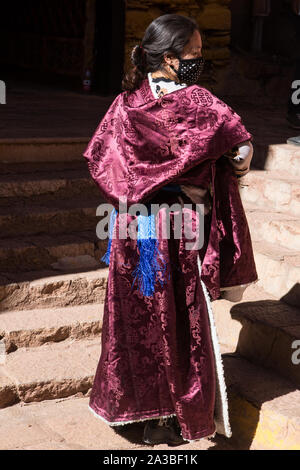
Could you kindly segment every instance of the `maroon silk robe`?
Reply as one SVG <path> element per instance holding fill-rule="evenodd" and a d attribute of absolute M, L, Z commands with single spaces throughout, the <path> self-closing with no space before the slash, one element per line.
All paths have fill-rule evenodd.
<path fill-rule="evenodd" d="M 249 283 L 257 279 L 249 231 L 233 170 L 223 154 L 239 143 L 251 139 L 240 118 L 231 108 L 203 87 L 192 85 L 156 99 L 146 78 L 138 90 L 131 93 L 124 92 L 118 95 L 97 128 L 84 154 L 91 174 L 105 200 L 119 209 L 119 197 L 127 198 L 128 205 L 147 202 L 176 202 L 176 196 L 160 189 L 168 183 L 200 185 L 211 188 L 213 196 L 212 212 L 207 218 L 206 241 L 202 250 L 186 250 L 184 236 L 179 241 L 172 236 L 169 240 L 159 238 L 159 248 L 168 266 L 164 285 L 157 284 L 153 297 L 144 297 L 134 284 L 132 273 L 138 260 L 137 242 L 129 237 L 124 240 L 116 238 L 112 242 L 102 330 L 102 349 L 90 398 L 90 409 L 111 426 L 176 414 L 182 430 L 183 438 L 190 441 L 213 435 L 217 432 L 231 437 L 226 390 L 221 356 L 210 301 L 220 297 L 220 288 Z M 161 210 L 158 215 L 159 225 L 164 220 L 165 212 Z M 196 219 L 196 212 L 192 210 L 192 224 Z M 119 219 L 118 215 L 115 226 L 118 231 Z M 171 212 L 171 227 L 175 224 Z M 127 220 L 134 220 L 128 213 Z"/>

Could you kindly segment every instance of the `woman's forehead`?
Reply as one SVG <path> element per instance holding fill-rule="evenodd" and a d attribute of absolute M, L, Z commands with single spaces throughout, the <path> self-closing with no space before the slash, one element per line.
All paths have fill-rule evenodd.
<path fill-rule="evenodd" d="M 189 50 L 194 50 L 192 49 L 198 50 L 202 48 L 202 41 L 200 33 L 196 30 L 191 37 L 189 42 L 186 47 Z"/>

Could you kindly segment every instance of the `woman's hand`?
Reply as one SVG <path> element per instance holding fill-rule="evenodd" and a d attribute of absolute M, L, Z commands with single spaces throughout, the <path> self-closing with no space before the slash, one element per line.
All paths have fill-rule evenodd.
<path fill-rule="evenodd" d="M 224 154 L 228 159 L 229 157 L 230 164 L 234 167 L 236 176 L 240 177 L 246 175 L 249 171 L 252 158 L 253 154 L 253 147 L 251 141 L 247 141 L 239 144 L 228 152 Z"/>
<path fill-rule="evenodd" d="M 237 156 L 239 152 L 237 146 L 234 147 L 230 150 L 224 153 L 223 155 L 228 158 L 232 158 L 231 159 Z"/>

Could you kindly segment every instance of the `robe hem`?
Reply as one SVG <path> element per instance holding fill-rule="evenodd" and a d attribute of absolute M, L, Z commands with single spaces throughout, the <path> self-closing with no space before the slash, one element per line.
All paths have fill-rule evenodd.
<path fill-rule="evenodd" d="M 191 442 L 191 443 L 200 441 L 201 440 L 215 438 L 217 431 L 215 426 L 215 429 L 213 433 L 207 435 L 207 434 L 202 435 L 193 439 L 184 438 L 182 435 L 182 437 L 184 441 Z"/>
<path fill-rule="evenodd" d="M 247 287 L 253 284 L 255 284 L 259 281 L 258 277 L 256 280 L 245 283 L 243 283 L 231 286 L 224 286 L 220 287 L 220 291 L 225 290 L 230 290 L 239 287 Z"/>
<path fill-rule="evenodd" d="M 88 406 L 88 409 L 92 412 L 94 416 L 100 419 L 110 426 L 112 427 L 140 422 L 148 421 L 154 419 L 165 418 L 170 417 L 177 416 L 176 413 L 165 415 L 161 415 L 144 418 L 126 421 L 119 421 L 111 422 L 107 420 L 102 416 L 95 411 L 91 406 Z M 202 431 L 201 433 L 202 435 L 193 439 L 184 438 L 181 431 L 181 435 L 183 440 L 189 442 L 194 442 L 198 441 L 202 439 L 207 439 L 215 437 L 216 433 L 216 427 L 214 431 L 212 434 L 207 435 L 207 431 Z"/>
<path fill-rule="evenodd" d="M 104 422 L 110 426 L 117 426 L 129 424 L 137 422 L 139 422 L 156 419 L 169 417 L 176 416 L 177 416 L 176 413 L 162 414 L 163 415 L 158 414 L 154 416 L 141 418 L 140 419 L 136 419 L 124 421 L 115 421 L 113 422 L 108 420 L 102 416 L 97 412 L 89 405 L 88 407 L 91 412 L 98 418 L 99 418 L 104 421 Z"/>

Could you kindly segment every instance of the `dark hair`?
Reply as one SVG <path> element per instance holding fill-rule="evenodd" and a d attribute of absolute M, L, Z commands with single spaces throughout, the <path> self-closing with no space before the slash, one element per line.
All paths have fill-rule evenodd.
<path fill-rule="evenodd" d="M 155 19 L 147 28 L 142 41 L 140 45 L 136 45 L 132 50 L 131 55 L 131 59 L 133 66 L 131 70 L 126 74 L 122 82 L 122 89 L 132 91 L 139 87 L 142 81 L 146 76 L 148 72 L 153 72 L 163 69 L 164 53 L 170 53 L 178 57 L 181 55 L 184 48 L 189 41 L 195 30 L 200 30 L 197 23 L 194 19 L 182 15 L 172 14 L 165 14 Z"/>

